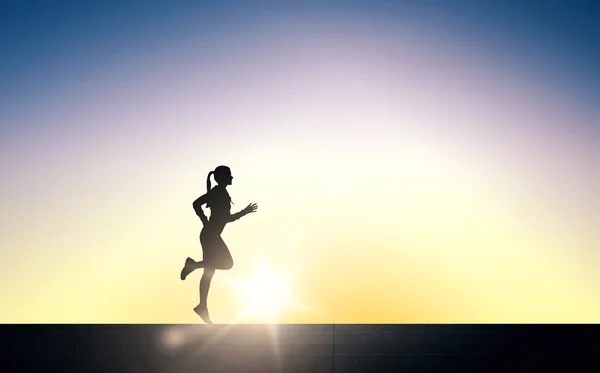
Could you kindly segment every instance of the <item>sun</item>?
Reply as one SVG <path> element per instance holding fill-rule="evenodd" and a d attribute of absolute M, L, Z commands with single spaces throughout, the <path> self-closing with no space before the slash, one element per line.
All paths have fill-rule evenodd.
<path fill-rule="evenodd" d="M 284 309 L 293 308 L 296 304 L 291 295 L 291 276 L 279 274 L 263 265 L 257 269 L 251 277 L 242 282 L 236 282 L 235 284 L 245 297 L 245 305 L 241 317 L 249 316 L 260 317 L 271 323 L 277 322 L 277 318 Z"/>

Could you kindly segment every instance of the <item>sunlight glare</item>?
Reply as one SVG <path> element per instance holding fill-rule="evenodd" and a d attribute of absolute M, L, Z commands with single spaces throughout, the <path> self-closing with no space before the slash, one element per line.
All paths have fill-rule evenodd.
<path fill-rule="evenodd" d="M 244 311 L 243 312 L 244 316 L 252 315 L 264 318 L 270 323 L 274 323 L 282 310 L 293 307 L 295 303 L 292 298 L 290 292 L 291 288 L 290 284 L 291 276 L 286 276 L 279 274 L 262 265 L 247 281 L 235 283 L 242 292 L 246 298 Z"/>

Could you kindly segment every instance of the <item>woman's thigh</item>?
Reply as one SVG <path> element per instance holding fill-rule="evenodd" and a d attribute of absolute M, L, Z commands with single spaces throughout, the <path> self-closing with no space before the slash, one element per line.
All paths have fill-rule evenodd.
<path fill-rule="evenodd" d="M 226 259 L 225 260 L 231 259 L 231 255 L 229 250 L 227 246 L 223 240 L 220 236 L 201 236 L 201 243 L 203 251 L 203 260 L 211 262 L 213 261 Z"/>

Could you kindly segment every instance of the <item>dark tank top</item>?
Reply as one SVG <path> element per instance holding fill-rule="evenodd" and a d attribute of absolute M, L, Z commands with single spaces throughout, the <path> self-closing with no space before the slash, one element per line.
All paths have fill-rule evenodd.
<path fill-rule="evenodd" d="M 227 222 L 230 216 L 231 208 L 231 199 L 226 189 L 222 187 L 217 186 L 208 193 L 208 198 L 207 205 L 211 211 L 209 222 L 213 224 L 223 225 L 224 226 Z"/>

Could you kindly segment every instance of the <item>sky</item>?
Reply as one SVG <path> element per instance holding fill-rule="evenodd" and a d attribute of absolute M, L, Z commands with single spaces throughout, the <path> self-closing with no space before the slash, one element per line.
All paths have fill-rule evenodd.
<path fill-rule="evenodd" d="M 445 323 L 600 322 L 599 251 L 600 199 L 600 6 L 594 1 L 502 1 L 446 0 L 254 2 L 230 1 L 89 1 L 3 1 L 0 5 L 0 161 L 2 204 L 0 211 L 0 295 L 7 305 L 0 310 L 0 323 L 186 323 L 199 321 L 191 309 L 198 303 L 198 272 L 182 282 L 178 275 L 186 257 L 202 258 L 198 235 L 202 225 L 190 205 L 206 190 L 206 174 L 220 164 L 231 166 L 235 182 L 228 189 L 236 211 L 255 201 L 259 211 L 227 226 L 223 234 L 235 260 L 233 270 L 216 272 L 208 299 L 212 317 L 218 323 L 265 322 L 265 312 L 246 313 L 244 287 L 261 269 L 290 278 L 285 293 L 296 301 L 277 312 L 276 323 Z"/>

